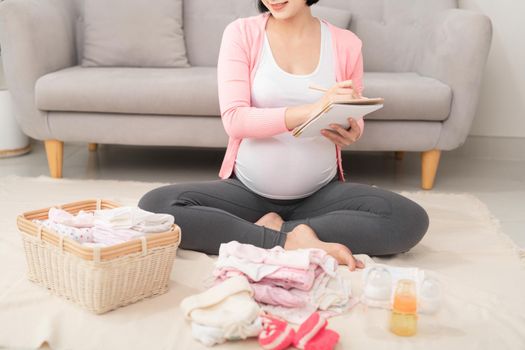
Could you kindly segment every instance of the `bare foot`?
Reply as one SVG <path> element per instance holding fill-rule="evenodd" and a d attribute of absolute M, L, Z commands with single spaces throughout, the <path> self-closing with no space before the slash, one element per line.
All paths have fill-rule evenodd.
<path fill-rule="evenodd" d="M 287 236 L 284 248 L 289 250 L 303 248 L 319 248 L 324 250 L 338 261 L 339 264 L 348 266 L 350 270 L 354 270 L 356 268 L 364 268 L 364 263 L 354 258 L 349 248 L 344 245 L 337 243 L 324 242 L 319 239 L 313 229 L 307 225 L 302 224 L 297 226 L 287 234 Z"/>
<path fill-rule="evenodd" d="M 266 227 L 272 229 L 276 231 L 280 231 L 281 227 L 284 222 L 283 220 L 277 213 L 273 212 L 269 212 L 262 217 L 256 222 L 254 223 L 257 225 Z"/>

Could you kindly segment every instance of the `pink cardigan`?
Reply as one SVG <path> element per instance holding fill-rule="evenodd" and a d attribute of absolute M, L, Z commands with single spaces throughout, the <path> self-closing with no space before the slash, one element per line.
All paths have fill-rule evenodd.
<path fill-rule="evenodd" d="M 225 179 L 231 177 L 240 144 L 243 138 L 265 138 L 289 131 L 285 124 L 285 111 L 287 107 L 273 108 L 261 108 L 251 107 L 251 86 L 259 61 L 266 24 L 271 13 L 267 12 L 259 15 L 243 18 L 239 18 L 229 24 L 224 30 L 218 60 L 217 72 L 219 101 L 222 120 L 225 130 L 229 137 L 227 149 L 219 174 L 220 178 Z M 331 32 L 336 74 L 336 81 L 352 80 L 357 91 L 362 93 L 363 60 L 361 51 L 362 41 L 349 30 L 339 28 L 322 19 L 327 25 Z M 344 181 L 341 158 L 341 147 L 336 146 L 339 175 L 339 180 Z M 361 119 L 360 126 L 362 131 L 365 125 Z"/>

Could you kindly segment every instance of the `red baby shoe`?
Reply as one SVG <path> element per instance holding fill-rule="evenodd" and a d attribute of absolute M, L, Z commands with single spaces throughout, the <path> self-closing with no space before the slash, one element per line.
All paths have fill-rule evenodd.
<path fill-rule="evenodd" d="M 315 312 L 301 325 L 295 335 L 294 342 L 294 346 L 300 349 L 305 349 L 306 345 L 320 332 L 326 328 L 327 322 L 318 312 Z"/>
<path fill-rule="evenodd" d="M 259 343 L 263 349 L 274 350 L 283 350 L 288 348 L 292 344 L 294 339 L 295 333 L 294 329 L 285 322 L 285 321 L 266 315 L 261 318 L 263 318 L 263 331 L 258 335 Z"/>
<path fill-rule="evenodd" d="M 324 329 L 318 332 L 316 336 L 307 343 L 304 350 L 331 350 L 335 347 L 339 340 L 339 334 L 336 332 L 329 329 Z"/>

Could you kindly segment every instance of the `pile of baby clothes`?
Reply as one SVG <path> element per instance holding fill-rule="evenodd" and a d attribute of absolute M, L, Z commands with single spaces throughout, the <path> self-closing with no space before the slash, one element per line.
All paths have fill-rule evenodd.
<path fill-rule="evenodd" d="M 187 320 L 191 321 L 192 336 L 203 344 L 210 346 L 222 343 L 228 340 L 238 340 L 250 337 L 256 337 L 262 332 L 262 321 L 260 317 L 261 311 L 258 305 L 253 299 L 253 293 L 247 279 L 242 276 L 236 276 L 199 294 L 183 299 L 180 306 Z"/>
<path fill-rule="evenodd" d="M 347 310 L 358 302 L 358 298 L 352 298 L 349 282 L 338 275 L 337 270 L 338 265 L 335 259 L 327 254 L 324 250 L 316 249 L 285 250 L 279 246 L 269 249 L 258 248 L 252 245 L 232 241 L 220 245 L 219 254 L 213 274 L 217 284 L 235 276 L 245 276 L 249 281 L 254 293 L 254 297 L 264 311 L 277 316 L 291 323 L 301 324 L 313 313 L 318 310 L 326 318 L 343 312 Z"/>
<path fill-rule="evenodd" d="M 48 213 L 48 219 L 44 220 L 31 220 L 37 224 L 50 229 L 66 237 L 76 240 L 77 242 L 92 246 L 96 245 L 101 246 L 107 246 L 125 242 L 149 233 L 155 233 L 169 231 L 174 223 L 174 217 L 169 214 L 157 214 L 146 211 L 136 207 L 117 207 L 119 208 L 98 210 L 91 212 L 81 211 L 75 215 L 61 209 L 51 208 Z"/>

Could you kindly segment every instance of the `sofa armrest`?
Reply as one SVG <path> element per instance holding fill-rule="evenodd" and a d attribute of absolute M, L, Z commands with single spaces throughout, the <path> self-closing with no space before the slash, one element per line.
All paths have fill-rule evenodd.
<path fill-rule="evenodd" d="M 482 76 L 490 47 L 492 35 L 492 27 L 490 19 L 486 16 L 472 11 L 457 9 L 451 9 L 440 12 L 428 26 L 421 46 L 421 50 L 415 61 L 415 69 L 419 74 L 437 79 L 447 84 L 451 87 L 453 94 L 450 116 L 443 123 L 442 130 L 436 148 L 442 150 L 449 150 L 459 147 L 465 140 L 468 135 L 477 107 Z"/>
<path fill-rule="evenodd" d="M 75 16 L 74 1 L 68 0 L 6 0 L 0 3 L 0 43 L 7 85 L 13 97 L 17 113 L 16 117 L 23 131 L 30 136 L 39 139 L 47 139 L 52 137 L 47 122 L 47 113 L 38 110 L 35 105 L 35 83 L 43 75 L 76 64 L 75 33 Z"/>

